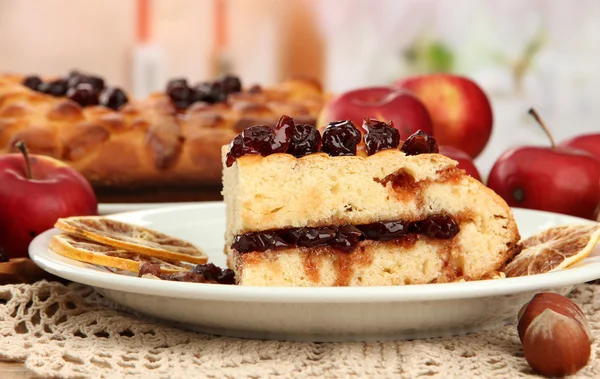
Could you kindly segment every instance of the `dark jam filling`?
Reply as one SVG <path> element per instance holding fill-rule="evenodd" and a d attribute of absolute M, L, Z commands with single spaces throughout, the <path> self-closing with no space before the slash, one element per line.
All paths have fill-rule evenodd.
<path fill-rule="evenodd" d="M 240 253 L 257 252 L 263 252 L 267 250 L 300 247 L 330 247 L 345 252 L 351 252 L 359 242 L 364 240 L 381 241 L 389 241 L 404 238 L 416 234 L 436 239 L 452 239 L 460 230 L 459 225 L 451 215 L 434 215 L 418 221 L 401 221 L 379 222 L 357 226 L 347 225 L 331 227 L 305 228 L 295 228 L 246 233 L 235 237 L 231 247 Z"/>
<path fill-rule="evenodd" d="M 368 155 L 372 155 L 380 151 L 388 149 L 398 149 L 400 142 L 400 134 L 391 121 L 387 123 L 369 118 L 364 119 L 362 128 L 365 132 L 364 136 L 350 120 L 333 121 L 328 124 L 321 135 L 314 126 L 302 124 L 296 125 L 291 117 L 283 115 L 274 128 L 264 125 L 251 126 L 245 129 L 233 139 L 230 144 L 226 159 L 227 168 L 232 166 L 236 159 L 245 155 L 255 154 L 266 156 L 276 153 L 286 153 L 299 158 L 313 153 L 322 152 L 332 156 L 351 156 L 356 155 L 358 147 L 363 140 Z M 414 155 L 439 152 L 435 138 L 419 130 L 407 138 L 399 149 L 407 155 Z M 182 88 L 182 97 L 190 96 L 185 83 L 178 83 Z"/>

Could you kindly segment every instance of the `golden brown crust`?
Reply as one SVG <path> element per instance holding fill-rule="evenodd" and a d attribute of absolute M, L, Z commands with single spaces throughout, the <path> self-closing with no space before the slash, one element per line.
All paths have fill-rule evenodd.
<path fill-rule="evenodd" d="M 144 99 L 133 99 L 118 112 L 100 106 L 82 107 L 64 97 L 55 97 L 30 90 L 20 84 L 22 77 L 15 75 L 0 76 L 0 154 L 15 152 L 14 143 L 24 139 L 31 153 L 51 156 L 65 162 L 82 173 L 95 188 L 121 188 L 178 187 L 202 184 L 218 184 L 221 179 L 220 148 L 229 143 L 243 127 L 260 123 L 274 124 L 283 113 L 307 122 L 314 122 L 327 97 L 316 82 L 305 79 L 290 79 L 276 86 L 229 95 L 227 103 L 213 104 L 195 103 L 184 112 L 178 112 L 164 93 L 155 93 Z"/>
<path fill-rule="evenodd" d="M 504 200 L 483 184 L 456 167 L 457 162 L 438 153 L 408 156 L 396 149 L 389 149 L 367 157 L 357 156 L 331 157 L 321 153 L 298 158 L 284 154 L 242 156 L 230 167 L 224 167 L 224 195 L 227 211 L 225 251 L 242 285 L 290 285 L 294 286 L 333 285 L 389 285 L 477 280 L 490 272 L 497 271 L 519 251 L 520 235 L 512 212 Z M 376 222 L 401 220 L 414 221 L 438 214 L 451 214 L 460 226 L 460 232 L 451 239 L 433 239 L 420 236 L 413 241 L 402 240 L 383 243 L 364 241 L 350 254 L 324 249 L 293 248 L 256 253 L 239 254 L 232 246 L 234 236 L 245 233 L 299 227 L 315 227 L 335 225 L 361 225 Z"/>

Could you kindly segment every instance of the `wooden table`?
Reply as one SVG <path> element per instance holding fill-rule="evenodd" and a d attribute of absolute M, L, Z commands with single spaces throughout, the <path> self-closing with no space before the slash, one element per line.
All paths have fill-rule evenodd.
<path fill-rule="evenodd" d="M 32 379 L 38 378 L 26 370 L 23 363 L 17 362 L 0 362 L 0 378 L 5 379 Z"/>

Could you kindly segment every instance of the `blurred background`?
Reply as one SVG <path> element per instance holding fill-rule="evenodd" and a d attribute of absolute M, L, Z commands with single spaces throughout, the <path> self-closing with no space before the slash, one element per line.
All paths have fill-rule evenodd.
<path fill-rule="evenodd" d="M 275 83 L 292 74 L 316 76 L 328 91 L 337 92 L 362 86 L 390 83 L 400 78 L 418 73 L 449 72 L 467 75 L 481 85 L 491 99 L 495 118 L 492 139 L 476 163 L 485 175 L 499 154 L 510 146 L 548 143 L 542 132 L 527 115 L 528 107 L 536 107 L 558 139 L 598 129 L 600 88 L 600 21 L 600 2 L 596 0 L 578 0 L 576 6 L 565 0 L 453 0 L 130 0 L 1 0 L 0 5 L 0 72 L 48 75 L 64 73 L 74 68 L 99 74 L 115 85 L 123 86 L 139 97 L 163 87 L 166 81 L 175 76 L 185 76 L 194 80 L 211 79 L 224 72 L 235 72 L 247 83 Z"/>

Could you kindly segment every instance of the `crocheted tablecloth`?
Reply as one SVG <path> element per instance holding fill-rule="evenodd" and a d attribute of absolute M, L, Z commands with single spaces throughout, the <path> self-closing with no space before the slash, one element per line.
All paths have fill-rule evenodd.
<path fill-rule="evenodd" d="M 0 358 L 4 360 L 23 361 L 27 369 L 44 378 L 193 378 L 278 378 L 488 378 L 492 379 L 536 377 L 524 359 L 515 326 L 508 326 L 496 331 L 448 338 L 376 343 L 316 343 L 246 340 L 205 335 L 175 328 L 127 310 L 109 301 L 87 286 L 42 281 L 31 285 L 0 285 Z M 600 336 L 600 285 L 581 285 L 570 295 L 584 310 L 595 336 Z M 586 368 L 575 374 L 575 378 L 600 378 L 599 339 L 593 345 L 592 357 Z"/>

